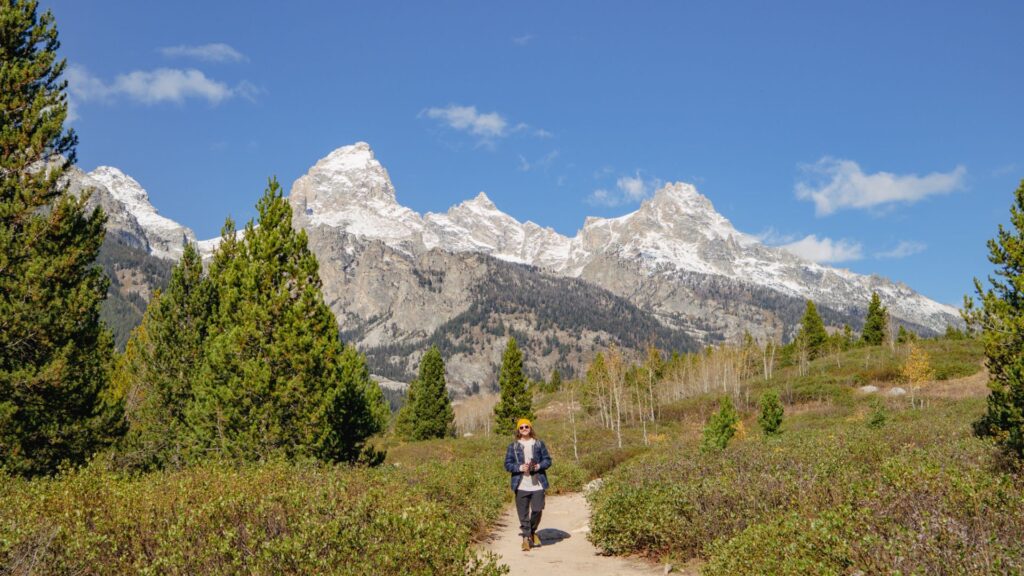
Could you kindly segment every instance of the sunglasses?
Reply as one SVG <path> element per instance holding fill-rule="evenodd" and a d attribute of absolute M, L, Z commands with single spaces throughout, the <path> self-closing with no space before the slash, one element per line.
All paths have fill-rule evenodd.
<path fill-rule="evenodd" d="M 519 430 L 526 430 L 530 429 L 530 427 L 529 425 L 525 425 L 523 426 L 519 426 Z"/>

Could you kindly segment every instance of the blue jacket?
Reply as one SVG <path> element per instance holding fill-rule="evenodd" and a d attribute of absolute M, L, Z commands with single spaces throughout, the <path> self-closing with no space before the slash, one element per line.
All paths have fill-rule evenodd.
<path fill-rule="evenodd" d="M 515 492 L 523 478 L 524 473 L 519 468 L 525 461 L 524 451 L 522 446 L 518 441 L 514 441 L 508 446 L 505 459 L 505 469 L 511 473 L 511 490 Z M 537 439 L 534 448 L 534 460 L 538 465 L 538 469 L 532 473 L 537 474 L 543 488 L 547 490 L 549 486 L 548 480 L 545 472 L 552 464 L 549 453 L 543 441 Z"/>

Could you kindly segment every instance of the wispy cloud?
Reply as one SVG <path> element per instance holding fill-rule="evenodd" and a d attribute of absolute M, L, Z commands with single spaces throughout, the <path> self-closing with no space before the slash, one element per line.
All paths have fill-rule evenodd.
<path fill-rule="evenodd" d="M 478 145 L 493 148 L 496 140 L 515 134 L 531 136 L 543 139 L 552 138 L 553 134 L 545 129 L 532 126 L 524 122 L 513 123 L 497 111 L 485 113 L 481 112 L 474 105 L 466 106 L 453 104 L 446 107 L 431 107 L 420 112 L 419 116 L 429 118 L 437 121 L 447 128 L 469 134 L 478 138 Z"/>
<path fill-rule="evenodd" d="M 812 234 L 800 240 L 783 245 L 780 247 L 795 255 L 814 262 L 823 263 L 836 263 L 863 259 L 863 249 L 860 243 L 847 240 L 834 241 L 829 238 L 819 238 Z"/>
<path fill-rule="evenodd" d="M 927 245 L 923 243 L 914 241 L 900 241 L 897 246 L 890 250 L 875 253 L 875 257 L 881 259 L 898 259 L 903 258 L 923 252 L 927 249 Z"/>
<path fill-rule="evenodd" d="M 179 69 L 161 68 L 149 71 L 135 71 L 119 75 L 109 83 L 91 74 L 82 66 L 69 66 L 66 74 L 68 79 L 70 96 L 76 108 L 78 103 L 89 101 L 110 102 L 122 97 L 146 104 L 154 104 L 166 102 L 182 103 L 189 99 L 205 100 L 211 104 L 217 104 L 237 96 L 253 100 L 260 90 L 245 80 L 234 87 L 208 77 L 201 71 L 194 69 Z"/>
<path fill-rule="evenodd" d="M 524 156 L 520 154 L 519 157 L 519 169 L 524 172 L 534 170 L 539 168 L 544 169 L 548 168 L 558 158 L 560 154 L 559 150 L 556 149 L 546 154 L 542 157 L 536 160 L 531 162 Z"/>
<path fill-rule="evenodd" d="M 183 45 L 164 47 L 159 49 L 160 53 L 167 57 L 173 58 L 180 57 L 197 59 L 202 61 L 222 63 L 231 62 L 240 62 L 248 60 L 246 56 L 228 44 L 222 43 L 211 43 L 202 45 Z"/>
<path fill-rule="evenodd" d="M 993 177 L 1004 176 L 1012 173 L 1018 171 L 1017 165 L 1013 163 L 994 168 L 991 173 Z"/>
<path fill-rule="evenodd" d="M 910 204 L 932 195 L 949 193 L 963 188 L 966 171 L 965 166 L 957 166 L 953 171 L 942 173 L 936 172 L 923 176 L 911 175 L 898 175 L 886 172 L 866 174 L 855 161 L 824 157 L 814 164 L 801 166 L 805 179 L 797 183 L 795 189 L 797 198 L 814 201 L 817 215 L 827 215 L 841 209 L 850 208 L 866 209 L 893 203 L 903 203 Z"/>
<path fill-rule="evenodd" d="M 636 203 L 648 198 L 661 184 L 660 178 L 644 178 L 638 170 L 633 176 L 620 176 L 616 181 L 614 190 L 603 188 L 595 190 L 586 198 L 586 202 L 591 205 L 614 206 Z"/>
<path fill-rule="evenodd" d="M 785 234 L 780 232 L 773 227 L 770 227 L 760 233 L 753 235 L 762 243 L 771 246 L 776 246 L 793 243 L 796 239 L 796 236 L 792 234 Z"/>
<path fill-rule="evenodd" d="M 496 112 L 484 113 L 478 112 L 475 106 L 467 106 L 451 105 L 444 108 L 431 107 L 421 113 L 429 118 L 438 120 L 452 129 L 466 132 L 484 138 L 496 138 L 505 136 L 507 132 L 508 122 L 503 116 Z"/>
<path fill-rule="evenodd" d="M 513 43 L 514 43 L 520 46 L 524 46 L 531 42 L 535 37 L 531 34 L 526 34 L 512 38 Z"/>

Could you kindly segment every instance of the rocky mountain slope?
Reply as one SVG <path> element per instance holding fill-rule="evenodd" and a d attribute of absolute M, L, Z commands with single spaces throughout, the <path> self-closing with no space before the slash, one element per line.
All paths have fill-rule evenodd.
<path fill-rule="evenodd" d="M 734 337 L 746 330 L 762 333 L 784 319 L 775 318 L 771 307 L 723 299 L 723 292 L 746 294 L 741 300 L 776 299 L 808 299 L 853 319 L 861 316 L 872 291 L 877 291 L 899 322 L 932 333 L 960 320 L 956 309 L 934 302 L 905 286 L 877 276 L 865 276 L 803 260 L 785 250 L 764 245 L 753 236 L 739 232 L 691 185 L 683 183 L 667 184 L 634 212 L 614 219 L 590 218 L 572 239 L 530 222 L 521 223 L 501 211 L 482 193 L 442 214 L 429 213 L 422 216 L 399 204 L 387 173 L 365 142 L 339 148 L 320 161 L 294 183 L 290 199 L 296 215 L 296 225 L 308 230 L 323 229 L 384 243 L 400 253 L 413 256 L 435 249 L 453 253 L 482 253 L 510 262 L 535 266 L 556 275 L 582 279 L 597 284 L 661 316 L 666 324 L 689 330 L 695 336 L 710 340 Z"/>
<path fill-rule="evenodd" d="M 649 341 L 665 348 L 684 349 L 735 338 L 747 331 L 758 337 L 789 338 L 795 330 L 807 298 L 815 301 L 827 324 L 859 326 L 872 291 L 877 291 L 897 322 L 927 334 L 961 322 L 956 310 L 928 299 L 900 283 L 808 262 L 736 230 L 692 184 L 667 184 L 632 213 L 616 218 L 589 218 L 572 238 L 530 222 L 522 223 L 499 210 L 483 192 L 443 213 L 419 214 L 400 204 L 387 172 L 366 143 L 359 143 L 334 150 L 295 182 L 290 193 L 294 226 L 307 231 L 311 248 L 319 259 L 325 298 L 337 316 L 344 336 L 367 353 L 374 371 L 400 382 L 413 375 L 419 354 L 432 343 L 445 350 L 453 388 L 468 391 L 493 386 L 494 374 L 506 336 L 515 335 L 527 349 L 528 367 L 537 378 L 556 368 L 571 374 L 597 350 L 611 343 L 636 351 Z M 139 183 L 110 167 L 76 175 L 79 187 L 89 185 L 105 190 L 94 199 L 111 214 L 111 232 L 125 245 L 160 259 L 176 259 L 183 241 L 196 241 L 192 231 L 157 214 Z M 198 243 L 205 252 L 217 245 L 215 239 Z"/>

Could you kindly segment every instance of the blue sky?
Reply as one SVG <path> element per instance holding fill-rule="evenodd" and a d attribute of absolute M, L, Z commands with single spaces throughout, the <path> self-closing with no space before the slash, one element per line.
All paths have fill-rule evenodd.
<path fill-rule="evenodd" d="M 1024 33 L 1024 2 L 520 2 L 167 2 L 43 0 L 55 14 L 69 66 L 81 168 L 115 165 L 141 182 L 160 212 L 195 229 L 200 238 L 216 235 L 225 216 L 248 219 L 269 175 L 276 175 L 286 188 L 320 158 L 339 146 L 367 140 L 392 177 L 400 202 L 418 211 L 441 211 L 484 190 L 504 212 L 573 235 L 588 215 L 615 216 L 632 210 L 663 181 L 692 181 L 736 227 L 830 264 L 898 279 L 938 300 L 958 306 L 973 277 L 990 273 L 985 242 L 1007 218 L 1013 191 L 1024 174 Z"/>

